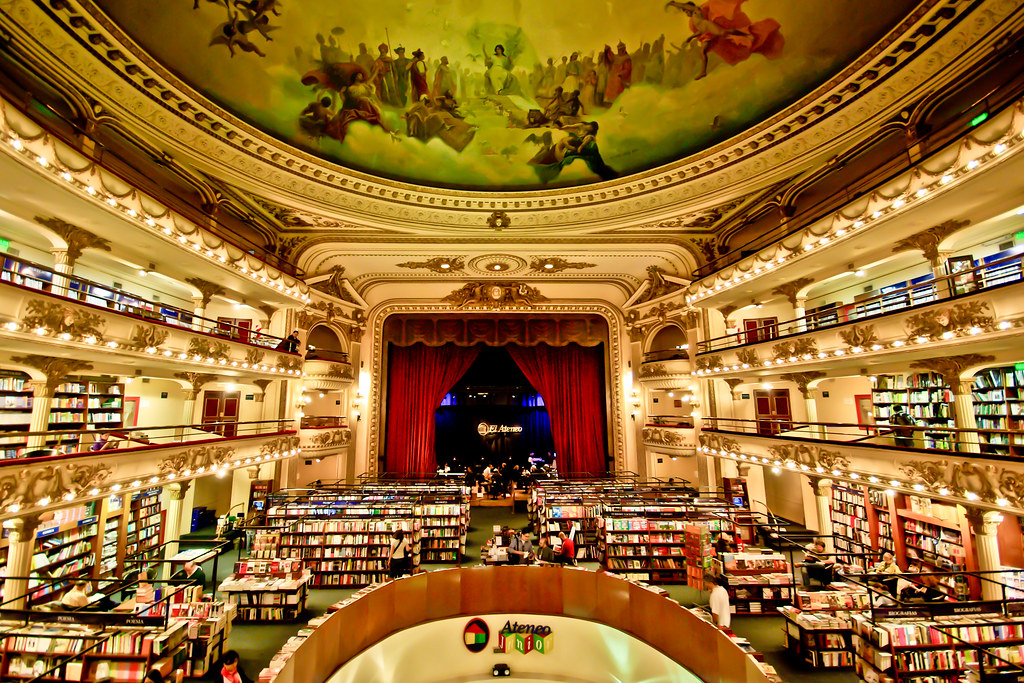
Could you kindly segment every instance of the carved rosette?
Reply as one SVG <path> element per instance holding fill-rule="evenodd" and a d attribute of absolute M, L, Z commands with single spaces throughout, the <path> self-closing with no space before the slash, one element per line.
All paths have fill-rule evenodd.
<path fill-rule="evenodd" d="M 9 509 L 12 505 L 27 508 L 85 494 L 91 489 L 100 485 L 109 478 L 113 470 L 106 464 L 62 464 L 40 467 L 21 468 L 18 472 L 0 476 L 0 508 Z"/>
<path fill-rule="evenodd" d="M 98 343 L 103 341 L 102 330 L 107 323 L 100 314 L 78 309 L 56 301 L 34 299 L 29 301 L 26 307 L 26 313 L 22 316 L 21 325 L 28 330 L 45 329 L 51 335 L 69 335 L 78 340 L 93 337 Z"/>

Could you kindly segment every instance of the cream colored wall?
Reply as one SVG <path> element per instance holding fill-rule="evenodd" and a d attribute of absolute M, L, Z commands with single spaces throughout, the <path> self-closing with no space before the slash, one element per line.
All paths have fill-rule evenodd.
<path fill-rule="evenodd" d="M 871 395 L 871 383 L 867 376 L 857 376 L 822 380 L 817 386 L 815 397 L 819 422 L 850 423 L 858 423 L 858 416 L 855 395 Z M 829 395 L 826 399 L 824 395 L 826 391 Z"/>
<path fill-rule="evenodd" d="M 649 476 L 665 479 L 669 478 L 684 479 L 690 482 L 696 487 L 698 483 L 698 465 L 696 457 L 678 457 L 674 459 L 670 455 L 648 451 L 648 472 Z"/>
<path fill-rule="evenodd" d="M 805 521 L 805 511 L 803 489 L 810 489 L 805 476 L 782 467 L 777 475 L 769 468 L 764 470 L 764 483 L 767 505 L 774 514 L 803 525 Z M 764 469 L 759 467 L 754 469 Z"/>
<path fill-rule="evenodd" d="M 134 378 L 132 382 L 125 387 L 125 397 L 139 397 L 138 418 L 137 427 L 148 427 L 178 425 L 182 424 L 185 392 L 178 382 L 164 379 L 148 378 L 149 382 L 144 382 L 142 378 Z M 167 392 L 167 398 L 161 398 L 161 392 Z M 156 432 L 150 436 L 159 436 Z"/>

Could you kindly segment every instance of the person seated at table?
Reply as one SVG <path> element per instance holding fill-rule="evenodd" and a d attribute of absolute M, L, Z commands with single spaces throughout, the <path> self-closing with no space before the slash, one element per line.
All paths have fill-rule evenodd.
<path fill-rule="evenodd" d="M 554 550 L 550 547 L 549 538 L 545 535 L 541 535 L 538 541 L 538 549 L 536 555 L 536 561 L 540 564 L 557 564 L 557 559 Z"/>
<path fill-rule="evenodd" d="M 732 537 L 728 533 L 724 531 L 720 533 L 715 541 L 715 547 L 716 553 L 720 558 L 723 554 L 737 551 L 736 550 L 736 545 Z"/>
<path fill-rule="evenodd" d="M 191 581 L 191 585 L 197 585 L 201 588 L 205 587 L 206 578 L 203 569 L 193 561 L 189 560 L 184 563 L 183 568 L 170 577 L 174 580 L 187 579 Z"/>
<path fill-rule="evenodd" d="M 900 578 L 897 583 L 897 594 L 901 600 L 905 600 L 911 597 L 917 592 L 918 584 L 904 577 L 908 577 L 922 573 L 922 567 L 919 561 L 912 560 L 909 565 L 907 570 Z"/>
<path fill-rule="evenodd" d="M 884 607 L 895 606 L 896 602 L 890 592 L 887 586 L 876 580 L 870 580 L 867 584 L 872 593 L 871 600 L 872 607 Z"/>
<path fill-rule="evenodd" d="M 885 589 L 894 597 L 898 594 L 897 588 L 899 580 L 898 576 L 903 572 L 896 562 L 892 553 L 887 551 L 884 552 L 880 561 L 874 565 L 871 571 L 873 574 L 882 575 L 875 579 L 886 588 Z"/>
<path fill-rule="evenodd" d="M 86 607 L 90 604 L 88 584 L 85 580 L 79 580 L 74 582 L 72 588 L 63 595 L 60 602 L 61 606 L 66 609 L 78 609 Z"/>
<path fill-rule="evenodd" d="M 940 577 L 935 574 L 928 573 L 920 575 L 918 584 L 911 584 L 911 588 L 907 591 L 907 595 L 906 599 L 910 601 L 919 601 L 932 602 L 945 601 L 948 596 L 946 592 L 942 590 L 941 585 Z"/>
<path fill-rule="evenodd" d="M 827 554 L 824 541 L 816 540 L 806 552 L 802 565 L 806 568 L 808 579 L 818 580 L 825 587 L 834 581 L 841 568 L 834 558 Z"/>
<path fill-rule="evenodd" d="M 575 556 L 575 545 L 572 539 L 567 536 L 564 532 L 559 532 L 558 536 L 561 540 L 561 546 L 558 555 L 558 560 L 563 564 L 575 565 L 577 564 Z"/>

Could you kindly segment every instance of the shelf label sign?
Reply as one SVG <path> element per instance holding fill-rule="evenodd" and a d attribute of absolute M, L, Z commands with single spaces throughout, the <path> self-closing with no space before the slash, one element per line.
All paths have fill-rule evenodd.
<path fill-rule="evenodd" d="M 550 626 L 520 624 L 516 622 L 506 621 L 498 635 L 498 643 L 494 653 L 510 653 L 514 651 L 523 654 L 527 654 L 532 651 L 542 654 L 549 653 L 553 644 L 553 635 Z"/>

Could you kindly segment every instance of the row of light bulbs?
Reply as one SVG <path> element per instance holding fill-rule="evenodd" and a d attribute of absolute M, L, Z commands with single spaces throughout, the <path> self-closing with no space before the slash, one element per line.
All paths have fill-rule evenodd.
<path fill-rule="evenodd" d="M 774 360 L 770 359 L 763 362 L 763 366 L 767 367 L 816 359 L 821 360 L 831 357 L 841 357 L 849 353 L 855 355 L 871 351 L 875 352 L 890 348 L 901 348 L 910 343 L 919 345 L 953 339 L 957 336 L 976 336 L 984 331 L 981 327 L 973 326 L 959 331 L 947 331 L 937 337 L 926 335 L 917 336 L 908 342 L 897 340 L 887 344 L 874 343 L 869 347 L 854 346 L 850 348 L 848 352 L 843 349 L 836 349 L 830 353 L 822 351 L 815 354 L 806 353 L 799 356 L 793 356 Z M 716 366 L 710 369 L 698 369 L 695 374 L 703 376 L 752 368 L 749 363 Z M 1004 331 L 1012 327 L 1013 323 L 1006 321 L 1002 321 L 996 326 L 998 330 Z"/>
<path fill-rule="evenodd" d="M 705 446 L 699 446 L 696 451 L 711 455 L 717 455 L 735 460 L 771 467 L 771 471 L 776 475 L 781 473 L 783 467 L 795 471 L 808 472 L 813 471 L 818 474 L 859 482 L 865 481 L 872 485 L 887 486 L 885 493 L 892 496 L 900 489 L 908 489 L 918 493 L 925 492 L 928 488 L 925 484 L 919 483 L 910 484 L 894 478 L 887 479 L 876 475 L 867 475 L 854 471 L 845 471 L 835 468 L 828 470 L 822 466 L 810 467 L 809 465 L 788 460 L 773 459 L 712 448 Z M 942 496 L 951 496 L 952 492 L 943 484 L 932 485 L 932 492 Z M 975 502 L 981 497 L 972 491 L 966 491 L 963 496 L 967 501 Z M 995 500 L 997 506 L 1006 507 L 1011 502 L 1003 496 Z"/>
<path fill-rule="evenodd" d="M 191 354 L 191 362 L 237 368 L 248 369 L 276 374 L 300 376 L 305 376 L 306 372 L 299 370 L 282 368 L 243 361 L 231 361 L 209 357 L 204 358 L 201 354 Z M 183 352 L 175 353 L 168 349 L 161 351 L 155 347 L 150 346 L 143 351 L 151 356 L 159 354 L 169 359 L 189 360 L 190 354 Z M 98 344 L 99 340 L 93 335 L 86 335 L 81 338 L 82 343 L 90 346 Z M 39 336 L 48 336 L 52 332 L 46 327 L 37 327 L 30 332 Z M 3 326 L 11 332 L 17 332 L 22 328 L 18 322 L 10 321 Z M 107 349 L 118 349 L 121 345 L 115 341 L 109 341 L 102 343 Z M 73 341 L 73 336 L 66 332 L 55 336 L 61 341 Z"/>
<path fill-rule="evenodd" d="M 84 493 L 89 497 L 93 498 L 109 494 L 127 493 L 160 483 L 161 481 L 172 482 L 179 477 L 174 473 L 168 473 L 162 478 L 157 475 L 150 476 L 144 483 L 141 479 L 134 480 L 127 484 L 115 483 L 107 487 L 95 487 L 83 492 L 68 492 L 62 498 L 62 502 L 72 502 Z M 181 473 L 182 479 L 209 473 L 219 477 L 225 476 L 228 470 L 290 456 L 298 455 L 303 449 L 295 448 L 288 451 L 276 452 L 263 456 L 257 456 L 243 459 L 239 458 L 230 463 L 221 463 L 217 465 L 199 467 L 194 471 L 188 468 Z M 35 502 L 35 507 L 45 508 L 55 502 L 48 497 L 44 497 Z M 24 509 L 22 505 L 16 503 L 7 506 L 7 512 L 15 514 Z"/>
<path fill-rule="evenodd" d="M 737 273 L 733 277 L 713 286 L 708 283 L 696 283 L 692 286 L 704 289 L 696 294 L 686 296 L 686 304 L 691 304 L 730 288 L 746 282 L 778 265 L 795 258 L 820 246 L 824 246 L 834 240 L 842 237 L 854 230 L 859 230 L 873 221 L 883 217 L 887 213 L 901 209 L 910 202 L 925 198 L 935 186 L 946 186 L 955 176 L 947 172 L 929 187 L 919 189 L 912 193 L 895 198 L 887 207 L 873 211 L 869 216 L 863 216 L 848 227 L 841 227 L 830 231 L 818 239 L 791 250 L 786 254 L 780 254 L 744 273 Z M 1000 142 L 993 147 L 990 153 L 979 159 L 972 159 L 960 168 L 956 175 L 962 176 L 978 168 L 983 161 L 988 161 L 1004 153 L 1009 148 L 1006 142 Z M 1016 137 L 1024 138 L 1023 130 Z M 788 250 L 780 245 L 779 250 Z"/>
<path fill-rule="evenodd" d="M 284 284 L 284 273 L 280 274 L 277 282 L 258 271 L 251 270 L 245 266 L 239 266 L 234 263 L 228 264 L 227 258 L 223 254 L 219 255 L 211 249 L 203 247 L 200 236 L 196 242 L 190 242 L 188 237 L 168 225 L 159 229 L 166 236 L 175 238 L 183 245 L 190 244 L 195 251 L 218 263 L 235 267 L 243 274 L 251 274 L 253 279 L 305 303 L 310 302 L 310 295 L 302 293 L 296 285 L 288 286 Z M 157 223 L 152 217 L 141 215 L 136 209 L 124 206 L 113 196 L 104 196 L 91 185 L 78 181 L 69 171 L 65 170 L 58 174 L 63 180 L 78 187 L 82 187 L 87 194 L 98 199 L 102 199 L 112 208 L 117 209 L 151 228 L 157 228 Z M 15 150 L 29 154 L 20 138 L 12 134 L 8 141 Z M 54 168 L 45 156 L 35 156 L 35 161 L 44 168 Z M 264 266 L 263 270 L 265 274 L 267 266 Z"/>

